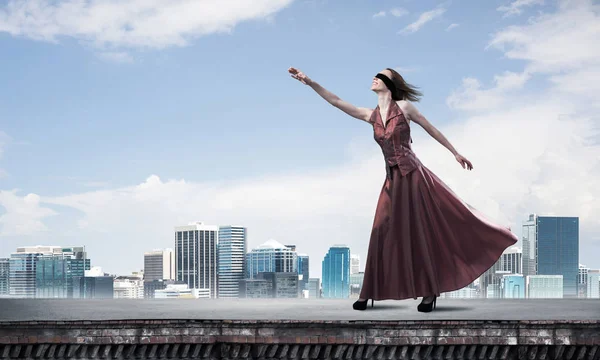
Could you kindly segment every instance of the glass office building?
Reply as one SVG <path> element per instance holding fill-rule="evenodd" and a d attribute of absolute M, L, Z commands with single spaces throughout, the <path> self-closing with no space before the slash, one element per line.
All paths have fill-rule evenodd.
<path fill-rule="evenodd" d="M 350 282 L 350 250 L 348 246 L 344 245 L 337 245 L 330 248 L 322 263 L 323 298 L 349 298 Z"/>
<path fill-rule="evenodd" d="M 245 276 L 245 271 L 247 247 L 247 228 L 240 226 L 228 226 L 223 226 L 219 227 L 218 242 L 218 298 L 239 298 L 239 286 L 240 280 L 243 280 Z"/>
<path fill-rule="evenodd" d="M 218 278 L 217 275 L 217 257 L 218 227 L 198 222 L 183 226 L 175 227 L 175 250 L 176 280 L 184 283 L 188 285 L 189 289 L 209 289 L 211 298 L 217 297 Z"/>
<path fill-rule="evenodd" d="M 256 248 L 246 255 L 246 277 L 249 279 L 253 279 L 257 277 L 258 273 L 265 272 L 276 272 L 280 273 L 285 272 L 293 272 L 297 273 L 297 254 L 293 249 L 274 240 L 270 240 Z"/>
<path fill-rule="evenodd" d="M 67 247 L 56 249 L 50 254 L 45 254 L 37 256 L 37 263 L 35 269 L 36 288 L 35 293 L 35 298 L 73 298 L 73 278 L 85 276 L 85 271 L 90 269 L 90 259 L 87 259 L 86 253 L 84 247 Z"/>
<path fill-rule="evenodd" d="M 538 216 L 535 214 L 531 214 L 528 220 L 523 223 L 523 272 L 524 276 L 533 275 L 562 275 L 563 283 L 564 297 L 573 298 L 578 296 L 579 264 L 579 217 L 571 217 Z"/>

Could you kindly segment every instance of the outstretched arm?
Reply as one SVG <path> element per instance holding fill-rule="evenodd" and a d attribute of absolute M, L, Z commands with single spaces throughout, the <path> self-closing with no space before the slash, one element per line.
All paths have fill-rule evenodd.
<path fill-rule="evenodd" d="M 462 167 L 471 170 L 473 167 L 470 161 L 460 155 L 447 138 L 434 126 L 426 118 L 411 102 L 406 101 L 402 103 L 403 110 L 410 120 L 418 124 L 431 136 L 450 151 L 455 157 Z"/>
<path fill-rule="evenodd" d="M 330 104 L 336 107 L 352 117 L 368 122 L 371 116 L 372 110 L 367 108 L 357 107 L 343 100 L 336 95 L 326 89 L 319 84 L 308 77 L 300 71 L 294 68 L 290 68 L 289 71 L 292 77 L 309 86 Z"/>

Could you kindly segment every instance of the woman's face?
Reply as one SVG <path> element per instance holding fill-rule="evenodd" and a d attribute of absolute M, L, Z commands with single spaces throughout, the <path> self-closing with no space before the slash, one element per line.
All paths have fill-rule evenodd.
<path fill-rule="evenodd" d="M 371 88 L 372 91 L 379 92 L 383 91 L 388 90 L 387 87 L 383 81 L 378 78 L 374 77 L 373 76 L 373 80 Z M 386 76 L 391 79 L 392 74 L 389 70 L 385 69 L 385 70 L 378 72 L 381 74 Z"/>

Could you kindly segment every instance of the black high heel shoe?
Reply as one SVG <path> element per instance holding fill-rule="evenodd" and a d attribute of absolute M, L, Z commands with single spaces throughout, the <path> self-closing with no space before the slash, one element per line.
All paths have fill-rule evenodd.
<path fill-rule="evenodd" d="M 420 312 L 431 312 L 434 308 L 435 310 L 436 304 L 437 296 L 434 296 L 434 298 L 432 302 L 426 304 L 424 303 L 420 303 L 418 306 L 417 310 Z"/>
<path fill-rule="evenodd" d="M 366 310 L 369 299 L 362 301 L 356 301 L 353 305 L 353 309 L 356 310 Z M 371 300 L 372 308 L 374 304 L 374 300 L 372 298 Z"/>

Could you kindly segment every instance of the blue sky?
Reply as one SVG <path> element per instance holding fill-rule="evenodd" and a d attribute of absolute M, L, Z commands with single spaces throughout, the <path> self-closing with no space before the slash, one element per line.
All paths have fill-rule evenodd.
<path fill-rule="evenodd" d="M 589 139 L 596 129 L 600 78 L 598 8 L 590 1 L 495 0 L 416 1 L 314 0 L 209 1 L 173 1 L 169 7 L 145 1 L 18 1 L 0 1 L 0 188 L 0 256 L 7 256 L 16 246 L 42 244 L 87 245 L 94 263 L 112 272 L 128 273 L 141 267 L 143 251 L 172 246 L 172 227 L 194 221 L 248 226 L 250 248 L 272 239 L 296 245 L 311 256 L 311 275 L 320 276 L 320 263 L 329 245 L 346 242 L 364 260 L 376 199 L 384 177 L 382 155 L 372 139 L 372 128 L 332 108 L 307 87 L 290 78 L 286 71 L 292 65 L 340 96 L 360 106 L 376 106 L 376 97 L 368 90 L 373 75 L 384 67 L 394 67 L 426 94 L 418 107 L 476 167 L 473 173 L 464 172 L 450 154 L 420 129 L 414 128 L 416 154 L 466 200 L 520 235 L 520 225 L 529 212 L 581 217 L 581 263 L 598 269 L 600 252 L 599 191 L 593 184 L 600 178 L 597 137 Z M 109 249 L 117 245 L 124 249 L 117 256 Z"/>

